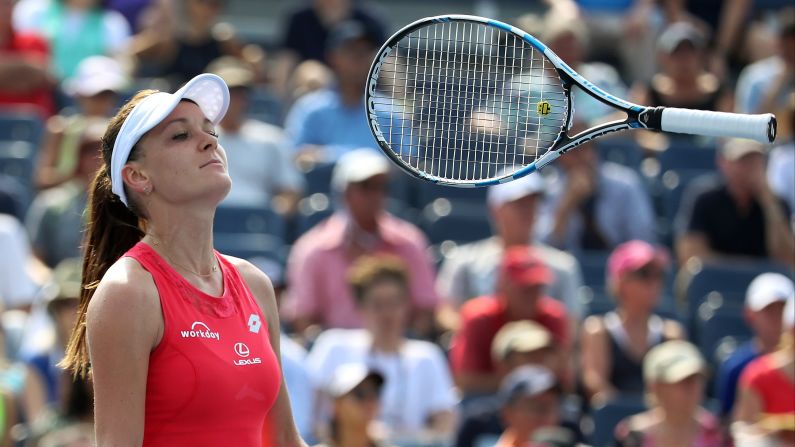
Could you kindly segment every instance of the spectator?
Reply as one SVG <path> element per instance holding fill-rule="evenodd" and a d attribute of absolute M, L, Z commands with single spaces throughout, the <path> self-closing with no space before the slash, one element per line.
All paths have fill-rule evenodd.
<path fill-rule="evenodd" d="M 636 172 L 611 162 L 601 162 L 592 141 L 587 142 L 568 152 L 558 160 L 558 173 L 546 188 L 549 193 L 539 217 L 538 231 L 543 240 L 552 246 L 575 253 L 585 250 L 609 250 L 624 242 L 637 239 L 651 242 L 655 240 L 655 220 L 650 198 Z M 576 124 L 573 133 L 582 128 Z"/>
<path fill-rule="evenodd" d="M 90 379 L 75 378 L 67 371 L 59 370 L 57 378 L 59 385 L 58 399 L 45 415 L 38 420 L 32 430 L 32 445 L 41 446 L 55 446 L 82 447 L 96 444 L 94 438 L 93 385 Z"/>
<path fill-rule="evenodd" d="M 53 96 L 54 83 L 49 72 L 50 50 L 45 39 L 33 33 L 24 31 L 20 32 L 14 25 L 12 19 L 12 13 L 16 0 L 1 0 L 0 5 L 0 106 L 33 106 L 34 112 L 45 118 L 56 112 Z"/>
<path fill-rule="evenodd" d="M 74 76 L 63 82 L 63 89 L 76 101 L 77 113 L 55 115 L 48 120 L 42 146 L 35 171 L 35 184 L 38 189 L 44 189 L 59 185 L 72 177 L 77 161 L 81 136 L 93 120 L 106 121 L 116 112 L 120 97 L 128 84 L 128 79 L 119 61 L 103 56 L 91 56 L 80 62 Z"/>
<path fill-rule="evenodd" d="M 363 96 L 367 74 L 376 50 L 381 42 L 379 37 L 360 22 L 347 21 L 336 26 L 331 32 L 326 44 L 329 64 L 335 76 L 336 84 L 334 88 L 317 91 L 307 94 L 297 101 L 289 112 L 285 122 L 285 127 L 296 152 L 302 159 L 315 160 L 335 160 L 348 151 L 357 147 L 372 147 L 373 138 L 368 124 Z"/>
<path fill-rule="evenodd" d="M 570 344 L 567 314 L 564 306 L 557 301 L 544 295 L 543 291 L 551 280 L 551 272 L 544 264 L 543 260 L 526 246 L 517 246 L 506 250 L 500 266 L 495 295 L 478 297 L 465 303 L 461 310 L 462 324 L 460 331 L 454 335 L 451 345 L 450 359 L 456 383 L 465 396 L 496 392 L 501 379 L 492 360 L 491 348 L 495 335 L 508 322 L 531 319 L 546 328 L 552 335 L 562 359 L 566 357 Z"/>
<path fill-rule="evenodd" d="M 544 15 L 545 26 L 540 31 L 539 38 L 557 55 L 565 62 L 593 84 L 616 97 L 623 98 L 627 97 L 627 87 L 614 67 L 608 64 L 596 61 L 585 62 L 585 54 L 589 39 L 588 29 L 584 21 L 580 18 L 567 18 L 554 7 Z M 615 109 L 597 100 L 581 89 L 572 89 L 573 103 L 576 107 L 576 115 L 578 120 L 593 125 L 608 121 L 615 116 Z"/>
<path fill-rule="evenodd" d="M 357 363 L 350 363 L 339 366 L 325 386 L 326 393 L 332 400 L 332 411 L 327 432 L 327 441 L 319 446 L 337 447 L 380 446 L 381 444 L 375 429 L 375 421 L 379 411 L 381 394 L 385 381 L 384 376 L 374 370 L 368 369 L 365 365 Z"/>
<path fill-rule="evenodd" d="M 660 69 L 649 82 L 638 82 L 633 90 L 634 102 L 654 107 L 659 106 L 730 112 L 733 108 L 733 100 L 730 89 L 723 83 L 719 77 L 707 70 L 705 58 L 706 54 L 706 37 L 695 26 L 687 22 L 677 22 L 668 26 L 658 38 L 657 47 Z"/>
<path fill-rule="evenodd" d="M 132 28 L 134 32 L 138 32 L 141 28 L 148 11 L 158 2 L 164 0 L 107 0 L 107 4 L 108 8 L 117 11 L 123 15 Z"/>
<path fill-rule="evenodd" d="M 771 440 L 778 440 L 781 445 L 795 445 L 795 343 L 795 296 L 791 295 L 787 299 L 787 303 L 783 312 L 783 329 L 779 346 L 775 352 L 760 357 L 750 363 L 743 372 L 740 379 L 738 400 L 734 415 L 739 424 L 733 427 L 750 433 L 760 435 Z"/>
<path fill-rule="evenodd" d="M 643 375 L 648 393 L 650 409 L 642 413 L 630 417 L 620 422 L 615 431 L 616 445 L 621 447 L 654 445 L 722 447 L 726 445 L 725 441 L 716 418 L 698 405 L 704 397 L 704 389 L 706 370 L 706 364 L 696 347 L 686 341 L 674 340 L 659 345 L 649 351 L 643 363 Z"/>
<path fill-rule="evenodd" d="M 211 62 L 223 56 L 232 56 L 243 59 L 255 69 L 263 57 L 262 51 L 252 46 L 245 46 L 236 38 L 234 28 L 229 24 L 219 22 L 219 18 L 228 0 L 187 0 L 178 2 L 161 2 L 155 6 L 151 18 L 143 30 L 135 36 L 131 51 L 133 56 L 137 58 L 139 75 L 164 77 L 174 86 L 179 86 L 204 71 Z"/>
<path fill-rule="evenodd" d="M 0 394 L 9 393 L 2 396 L 10 398 L 8 405 L 13 405 L 12 417 L 25 424 L 34 424 L 45 414 L 46 404 L 46 386 L 43 380 L 36 370 L 22 363 L 8 357 L 6 350 L 6 337 L 5 328 L 0 324 Z M 0 439 L 5 435 L 0 432 Z"/>
<path fill-rule="evenodd" d="M 768 354 L 776 350 L 782 331 L 782 319 L 783 309 L 788 297 L 795 295 L 795 287 L 790 279 L 783 275 L 776 273 L 763 273 L 756 277 L 747 288 L 744 313 L 745 318 L 754 335 L 753 339 L 739 346 L 721 365 L 717 377 L 717 397 L 720 401 L 721 416 L 725 418 L 730 417 L 735 401 L 737 386 L 740 376 L 748 364 L 760 356 Z"/>
<path fill-rule="evenodd" d="M 281 366 L 291 402 L 291 407 L 294 421 L 301 437 L 307 442 L 314 439 L 312 419 L 315 408 L 315 391 L 311 374 L 307 364 L 307 353 L 305 348 L 282 332 L 280 339 Z"/>
<path fill-rule="evenodd" d="M 28 212 L 25 223 L 29 233 L 36 256 L 49 266 L 53 267 L 66 258 L 79 257 L 81 253 L 81 246 L 83 223 L 83 214 L 87 198 L 87 187 L 101 163 L 100 153 L 101 139 L 106 127 L 107 120 L 95 120 L 86 127 L 81 137 L 73 177 L 68 181 L 58 186 L 39 193 L 36 197 Z"/>
<path fill-rule="evenodd" d="M 297 65 L 308 60 L 312 60 L 322 63 L 328 63 L 326 50 L 329 35 L 336 26 L 345 21 L 352 20 L 361 23 L 372 31 L 377 45 L 383 43 L 387 37 L 385 27 L 381 19 L 368 8 L 353 0 L 311 0 L 309 5 L 299 8 L 287 18 L 282 50 L 277 57 L 276 72 L 274 76 L 277 86 L 286 86 Z"/>
<path fill-rule="evenodd" d="M 420 230 L 410 223 L 395 217 L 384 210 L 390 162 L 385 157 L 370 148 L 350 152 L 339 160 L 332 174 L 332 190 L 341 197 L 342 209 L 315 226 L 297 240 L 288 259 L 287 273 L 289 292 L 284 308 L 287 319 L 292 320 L 293 329 L 302 334 L 313 323 L 328 328 L 356 328 L 362 326 L 362 319 L 355 307 L 355 299 L 344 278 L 355 259 L 364 254 L 389 253 L 402 259 L 409 271 L 412 329 L 421 334 L 427 334 L 439 299 L 434 290 L 434 273 L 431 261 L 426 252 L 427 242 Z"/>
<path fill-rule="evenodd" d="M 561 389 L 554 374 L 545 368 L 538 366 L 522 366 L 513 371 L 502 381 L 498 394 L 498 398 L 501 402 L 501 414 L 505 427 L 504 431 L 496 443 L 496 447 L 539 446 L 545 446 L 549 436 L 545 431 L 552 428 L 560 427 L 561 399 Z M 569 434 L 567 445 L 573 445 L 574 434 Z"/>
<path fill-rule="evenodd" d="M 706 258 L 745 257 L 763 258 L 790 264 L 795 263 L 795 241 L 788 224 L 789 209 L 786 203 L 773 193 L 766 178 L 764 149 L 760 144 L 749 140 L 732 139 L 721 145 L 717 163 L 723 179 L 722 183 L 699 191 L 687 190 L 677 217 L 679 234 L 676 246 L 680 265 L 692 257 Z"/>
<path fill-rule="evenodd" d="M 499 330 L 492 343 L 492 357 L 500 377 L 505 377 L 513 371 L 525 366 L 531 365 L 536 368 L 546 368 L 554 374 L 559 383 L 564 374 L 559 356 L 555 352 L 556 348 L 551 334 L 542 326 L 532 321 L 524 320 L 508 323 Z M 493 445 L 504 430 L 503 422 L 500 417 L 501 404 L 496 394 L 469 399 L 461 404 L 461 421 L 456 437 L 455 447 L 472 447 L 484 445 Z"/>
<path fill-rule="evenodd" d="M 63 357 L 68 339 L 75 324 L 80 296 L 80 286 L 82 266 L 81 259 L 75 258 L 62 260 L 53 271 L 54 287 L 46 298 L 46 311 L 53 325 L 55 337 L 51 345 L 45 347 L 25 361 L 37 370 L 47 385 L 47 400 L 51 403 L 57 402 L 62 392 L 60 388 L 63 371 L 57 365 Z"/>
<path fill-rule="evenodd" d="M 0 252 L 0 304 L 4 310 L 21 308 L 29 309 L 34 302 L 39 290 L 39 286 L 30 271 L 32 262 L 32 255 L 27 235 L 21 223 L 13 216 L 0 214 L 0 247 L 4 247 Z"/>
<path fill-rule="evenodd" d="M 782 105 L 786 105 L 787 96 L 795 87 L 793 80 L 795 76 L 795 8 L 789 7 L 779 12 L 778 16 L 778 29 L 777 54 L 753 63 L 743 69 L 737 81 L 736 94 L 736 111 L 740 113 L 766 113 L 771 112 Z"/>
<path fill-rule="evenodd" d="M 219 142 L 228 153 L 228 171 L 235 180 L 231 190 L 223 203 L 229 205 L 272 208 L 283 211 L 295 209 L 303 183 L 302 177 L 292 162 L 292 157 L 288 152 L 286 139 L 280 128 L 247 117 L 255 74 L 251 67 L 243 61 L 232 56 L 225 56 L 213 62 L 207 67 L 207 71 L 219 75 L 228 84 L 230 91 L 230 103 L 227 112 L 219 126 Z"/>
<path fill-rule="evenodd" d="M 668 258 L 663 252 L 642 241 L 630 241 L 619 246 L 612 252 L 607 262 L 608 286 L 616 301 L 616 309 L 601 316 L 590 316 L 584 322 L 580 349 L 583 387 L 587 397 L 592 401 L 603 402 L 617 394 L 633 394 L 641 397 L 644 390 L 642 367 L 646 355 L 652 348 L 669 340 L 684 338 L 684 330 L 677 322 L 661 318 L 653 312 L 662 292 Z"/>
<path fill-rule="evenodd" d="M 466 301 L 474 297 L 493 294 L 496 283 L 497 270 L 506 247 L 519 246 L 531 246 L 544 261 L 553 274 L 552 280 L 545 292 L 549 296 L 562 301 L 572 318 L 578 319 L 582 314 L 578 291 L 582 283 L 578 262 L 574 257 L 564 252 L 533 240 L 536 211 L 543 198 L 545 185 L 542 176 L 531 175 L 504 184 L 490 187 L 486 198 L 495 234 L 490 238 L 456 247 L 446 258 L 441 268 L 437 283 L 438 291 L 458 308 Z"/>
<path fill-rule="evenodd" d="M 451 435 L 457 398 L 443 352 L 430 342 L 406 339 L 405 335 L 410 301 L 407 265 L 398 258 L 391 256 L 361 256 L 349 270 L 348 279 L 356 300 L 357 308 L 364 321 L 365 330 L 329 329 L 317 338 L 307 361 L 309 369 L 317 373 L 317 383 L 324 383 L 342 363 L 361 362 L 382 373 L 386 380 L 383 391 L 379 418 L 387 428 L 390 442 L 402 443 L 430 439 L 446 441 Z"/>
<path fill-rule="evenodd" d="M 56 76 L 61 80 L 73 77 L 80 62 L 87 57 L 98 55 L 118 57 L 126 53 L 130 42 L 131 32 L 130 26 L 124 17 L 116 11 L 108 10 L 101 0 L 25 0 L 19 2 L 14 12 L 14 23 L 18 30 L 39 32 L 47 38 L 52 51 L 52 63 Z"/>

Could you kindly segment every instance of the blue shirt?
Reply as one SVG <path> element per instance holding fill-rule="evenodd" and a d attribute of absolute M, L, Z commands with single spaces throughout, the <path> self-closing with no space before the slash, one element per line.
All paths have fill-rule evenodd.
<path fill-rule="evenodd" d="M 737 385 L 741 374 L 746 366 L 760 355 L 751 339 L 739 346 L 720 366 L 716 380 L 716 396 L 720 402 L 721 415 L 726 416 L 730 415 L 736 398 Z"/>

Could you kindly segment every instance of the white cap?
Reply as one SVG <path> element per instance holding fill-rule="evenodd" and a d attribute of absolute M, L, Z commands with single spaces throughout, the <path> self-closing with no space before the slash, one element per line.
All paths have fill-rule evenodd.
<path fill-rule="evenodd" d="M 690 343 L 682 340 L 671 340 L 658 345 L 651 349 L 646 355 L 643 362 L 643 375 L 646 382 L 676 383 L 696 374 L 703 374 L 706 369 L 706 362 L 696 347 Z"/>
<path fill-rule="evenodd" d="M 106 56 L 92 56 L 81 61 L 76 70 L 74 76 L 64 81 L 64 88 L 65 92 L 72 96 L 81 96 L 88 97 L 96 95 L 104 91 L 108 91 L 119 92 L 127 87 L 129 81 L 120 63 L 116 60 Z"/>
<path fill-rule="evenodd" d="M 783 313 L 782 318 L 783 326 L 786 330 L 795 327 L 795 296 L 790 296 L 787 300 Z"/>
<path fill-rule="evenodd" d="M 110 172 L 112 183 L 112 190 L 124 204 L 129 206 L 125 193 L 121 172 L 128 159 L 131 150 L 144 134 L 156 126 L 172 112 L 182 99 L 190 99 L 198 105 L 204 114 L 214 125 L 219 123 L 225 114 L 229 105 L 229 90 L 226 84 L 219 76 L 212 74 L 200 74 L 192 79 L 176 92 L 172 94 L 161 92 L 155 93 L 141 100 L 132 110 L 122 125 L 114 144 L 111 160 Z"/>
<path fill-rule="evenodd" d="M 374 378 L 379 386 L 383 385 L 384 379 L 383 375 L 376 371 L 369 369 L 364 363 L 347 363 L 339 366 L 335 369 L 327 386 L 326 390 L 331 397 L 340 397 L 348 393 L 369 378 Z"/>
<path fill-rule="evenodd" d="M 360 148 L 344 153 L 337 161 L 332 174 L 332 190 L 339 192 L 344 191 L 349 184 L 361 182 L 379 174 L 387 174 L 390 170 L 390 163 L 386 157 L 376 149 L 364 148 Z"/>
<path fill-rule="evenodd" d="M 492 208 L 497 208 L 507 203 L 512 202 L 533 194 L 543 194 L 545 190 L 545 183 L 543 178 L 538 174 L 530 174 L 521 178 L 501 184 L 490 187 L 487 194 L 487 205 Z"/>
<path fill-rule="evenodd" d="M 774 302 L 785 301 L 790 297 L 795 296 L 795 287 L 792 280 L 785 276 L 779 273 L 764 273 L 757 276 L 750 284 L 746 293 L 746 307 L 755 312 L 763 309 Z"/>

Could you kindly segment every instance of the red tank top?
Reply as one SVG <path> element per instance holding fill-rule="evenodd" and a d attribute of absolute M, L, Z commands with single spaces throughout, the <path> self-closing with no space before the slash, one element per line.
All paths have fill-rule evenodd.
<path fill-rule="evenodd" d="M 266 322 L 254 297 L 235 267 L 216 251 L 223 276 L 224 290 L 222 297 L 213 297 L 198 290 L 172 268 L 147 244 L 140 242 L 124 255 L 137 260 L 152 276 L 158 290 L 164 322 L 164 333 L 161 341 L 150 355 L 147 383 L 145 410 L 144 447 L 215 446 L 261 446 L 265 417 L 275 401 L 280 387 L 281 375 L 275 355 L 270 344 Z"/>

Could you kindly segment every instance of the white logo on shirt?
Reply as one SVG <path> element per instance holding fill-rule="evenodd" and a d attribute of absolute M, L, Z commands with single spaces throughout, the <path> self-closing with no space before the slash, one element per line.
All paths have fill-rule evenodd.
<path fill-rule="evenodd" d="M 255 314 L 251 314 L 248 320 L 248 323 L 249 331 L 254 333 L 258 333 L 262 325 L 261 321 L 260 320 L 259 315 Z"/>
<path fill-rule="evenodd" d="M 180 331 L 182 338 L 202 338 L 220 340 L 220 333 L 218 332 L 211 331 L 208 326 L 204 323 L 199 321 L 195 321 L 191 326 L 190 330 L 184 330 Z"/>
<path fill-rule="evenodd" d="M 249 359 L 247 358 L 250 354 L 250 350 L 247 345 L 241 342 L 239 342 L 234 344 L 234 352 L 242 359 L 238 359 L 233 362 L 236 366 L 241 366 L 259 364 L 261 363 L 261 358 L 257 357 Z"/>

